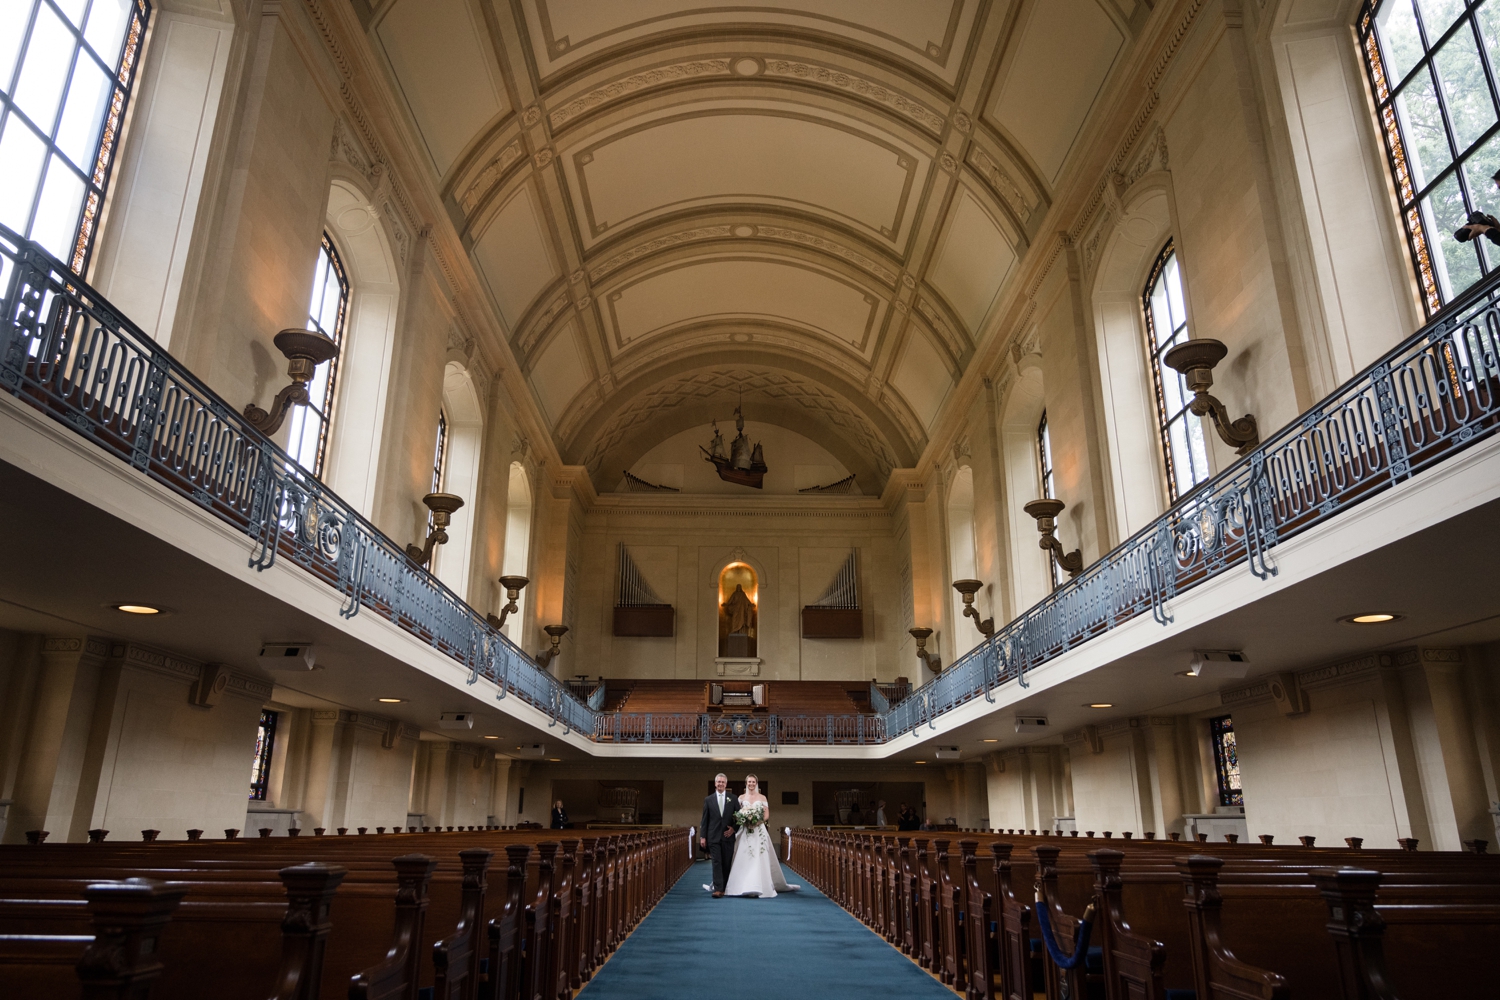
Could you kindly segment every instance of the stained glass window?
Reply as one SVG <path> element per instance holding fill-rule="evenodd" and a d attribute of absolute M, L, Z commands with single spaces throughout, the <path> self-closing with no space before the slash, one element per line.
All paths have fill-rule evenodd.
<path fill-rule="evenodd" d="M 1163 357 L 1171 348 L 1189 339 L 1180 267 L 1173 245 L 1169 242 L 1162 251 L 1152 269 L 1143 297 L 1147 342 L 1156 411 L 1164 456 L 1169 497 L 1174 502 L 1210 476 L 1201 420 L 1187 411 L 1193 394 L 1187 389 L 1185 376 L 1163 365 Z"/>
<path fill-rule="evenodd" d="M 145 0 L 0 0 L 0 223 L 36 241 L 82 275 L 88 263 L 100 210 L 108 186 L 150 10 Z"/>
<path fill-rule="evenodd" d="M 251 800 L 264 801 L 267 796 L 267 784 L 279 713 L 268 709 L 263 709 L 261 713 L 253 762 L 249 798 Z"/>
<path fill-rule="evenodd" d="M 1500 167 L 1500 111 L 1496 71 L 1500 63 L 1500 3 L 1451 0 L 1366 0 L 1358 22 L 1359 39 L 1377 108 L 1377 116 L 1395 186 L 1412 262 L 1421 284 L 1425 308 L 1430 315 L 1500 264 L 1500 247 L 1482 239 L 1461 242 L 1453 235 L 1464 226 L 1471 211 L 1500 215 L 1500 191 L 1494 178 Z"/>
<path fill-rule="evenodd" d="M 310 405 L 294 407 L 289 418 L 288 452 L 296 462 L 321 477 L 326 457 L 338 370 L 342 358 L 341 354 L 318 366 L 309 387 Z M 316 265 L 309 313 L 308 328 L 325 334 L 342 348 L 349 298 L 349 286 L 339 254 L 330 236 L 324 232 Z"/>
<path fill-rule="evenodd" d="M 1055 496 L 1055 488 L 1050 437 L 1046 412 L 1043 411 L 1037 429 L 1037 450 L 1039 479 L 1043 497 L 1051 498 Z M 1060 584 L 1060 571 L 1050 551 L 1043 551 L 1054 591 Z"/>
<path fill-rule="evenodd" d="M 1219 802 L 1221 806 L 1244 805 L 1235 735 L 1230 715 L 1210 719 L 1211 733 L 1214 749 Z"/>

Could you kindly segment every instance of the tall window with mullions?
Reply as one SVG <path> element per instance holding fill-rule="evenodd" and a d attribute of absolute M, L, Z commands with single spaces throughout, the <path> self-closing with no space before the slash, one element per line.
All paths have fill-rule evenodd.
<path fill-rule="evenodd" d="M 81 275 L 86 270 L 116 155 L 150 13 L 146 0 L 0 0 L 0 223 L 38 242 Z"/>
<path fill-rule="evenodd" d="M 349 284 L 338 252 L 330 236 L 324 232 L 316 264 L 309 312 L 308 329 L 323 333 L 340 346 L 340 354 L 318 366 L 308 387 L 309 405 L 294 407 L 289 419 L 288 452 L 295 461 L 318 477 L 322 476 L 326 459 L 330 424 L 332 417 L 349 300 Z"/>
<path fill-rule="evenodd" d="M 1500 264 L 1500 247 L 1483 239 L 1459 240 L 1457 234 L 1473 211 L 1500 216 L 1500 193 L 1495 178 L 1500 166 L 1500 3 L 1495 0 L 1366 0 L 1356 24 L 1413 264 L 1429 316 Z"/>
<path fill-rule="evenodd" d="M 1169 496 L 1172 503 L 1210 476 L 1202 422 L 1187 410 L 1192 397 L 1183 375 L 1165 366 L 1163 358 L 1171 348 L 1188 340 L 1189 335 L 1180 267 L 1173 244 L 1168 242 L 1153 266 L 1143 296 L 1148 358 Z"/>

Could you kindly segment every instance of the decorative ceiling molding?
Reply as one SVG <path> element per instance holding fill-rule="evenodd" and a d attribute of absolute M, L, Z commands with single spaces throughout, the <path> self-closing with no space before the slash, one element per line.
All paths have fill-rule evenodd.
<path fill-rule="evenodd" d="M 730 58 L 717 59 L 695 60 L 654 67 L 599 86 L 566 102 L 548 115 L 549 124 L 554 131 L 583 115 L 605 105 L 648 89 L 704 77 L 731 77 Z"/>
<path fill-rule="evenodd" d="M 1039 198 L 1027 193 L 1014 178 L 1011 171 L 1001 166 L 996 157 L 975 141 L 970 145 L 967 156 L 967 162 L 997 197 L 1015 216 L 1023 225 L 1028 221 L 1039 202 Z"/>
<path fill-rule="evenodd" d="M 827 89 L 851 93 L 891 109 L 936 136 L 941 134 L 946 123 L 944 117 L 923 103 L 884 85 L 838 68 L 795 59 L 770 58 L 765 60 L 764 74 L 769 78 L 789 79 L 820 86 Z"/>
<path fill-rule="evenodd" d="M 632 261 L 675 246 L 715 239 L 727 239 L 733 235 L 731 226 L 726 224 L 698 227 L 658 237 L 619 253 L 590 268 L 589 279 L 594 282 Z"/>
<path fill-rule="evenodd" d="M 589 278 L 595 282 L 633 261 L 686 244 L 715 240 L 740 240 L 755 239 L 790 243 L 818 250 L 837 257 L 875 276 L 891 288 L 895 287 L 898 279 L 896 271 L 878 258 L 847 246 L 827 236 L 783 225 L 741 223 L 701 226 L 652 238 L 636 246 L 613 255 L 588 269 Z"/>
<path fill-rule="evenodd" d="M 518 137 L 499 151 L 468 186 L 458 200 L 466 216 L 473 214 L 474 210 L 491 190 L 497 186 L 509 168 L 518 162 L 524 155 L 524 144 L 522 139 Z"/>

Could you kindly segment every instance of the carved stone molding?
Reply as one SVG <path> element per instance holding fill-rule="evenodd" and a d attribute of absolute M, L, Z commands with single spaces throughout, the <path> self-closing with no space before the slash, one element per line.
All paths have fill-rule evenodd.
<path fill-rule="evenodd" d="M 596 265 L 589 269 L 589 277 L 595 283 L 602 277 L 632 261 L 670 247 L 707 240 L 729 238 L 732 234 L 732 227 L 728 225 L 716 225 L 695 228 L 654 238 L 644 243 L 621 252 Z"/>
<path fill-rule="evenodd" d="M 500 179 L 506 170 L 518 161 L 524 153 L 523 142 L 519 138 L 501 149 L 499 153 L 486 165 L 469 185 L 459 199 L 460 204 L 466 215 L 470 214 Z"/>
<path fill-rule="evenodd" d="M 972 144 L 967 155 L 967 162 L 1001 200 L 1023 223 L 1028 220 L 1037 203 L 1013 178 L 1005 168 L 980 145 Z"/>
<path fill-rule="evenodd" d="M 848 92 L 889 108 L 935 135 L 941 133 L 945 123 L 944 117 L 923 103 L 893 89 L 847 71 L 800 60 L 770 58 L 765 61 L 765 75 L 815 84 L 830 89 Z"/>
<path fill-rule="evenodd" d="M 1411 655 L 1414 663 L 1417 649 L 1396 654 L 1374 653 L 1302 671 L 1295 674 L 1298 686 L 1304 689 L 1355 680 L 1381 667 L 1399 663 L 1403 655 Z M 1265 677 L 1220 692 L 1221 704 L 1226 706 L 1270 699 L 1271 677 Z"/>
<path fill-rule="evenodd" d="M 606 83 L 566 102 L 548 115 L 549 125 L 555 130 L 586 113 L 611 102 L 650 88 L 707 76 L 731 76 L 731 59 L 692 60 L 691 61 L 656 67 L 631 74 L 623 78 Z"/>

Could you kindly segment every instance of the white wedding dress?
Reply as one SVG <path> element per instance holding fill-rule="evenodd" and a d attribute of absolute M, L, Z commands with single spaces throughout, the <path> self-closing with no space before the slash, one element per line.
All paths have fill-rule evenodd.
<path fill-rule="evenodd" d="M 741 828 L 737 834 L 734 855 L 725 891 L 725 896 L 757 896 L 761 898 L 773 898 L 780 892 L 797 891 L 801 886 L 788 884 L 785 879 L 772 838 L 765 823 L 753 828 Z"/>

